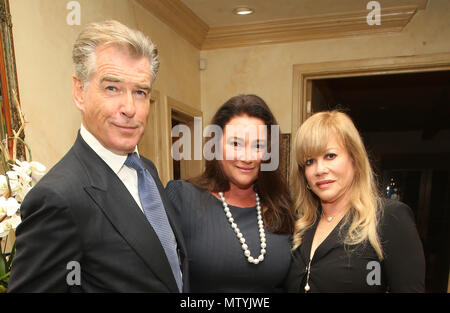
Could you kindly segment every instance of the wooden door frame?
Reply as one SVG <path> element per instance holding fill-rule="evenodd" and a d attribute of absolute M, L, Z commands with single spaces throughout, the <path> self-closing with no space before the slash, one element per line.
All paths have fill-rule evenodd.
<path fill-rule="evenodd" d="M 167 133 L 161 137 L 167 139 L 162 142 L 160 148 L 164 151 L 163 155 L 167 157 L 161 159 L 161 166 L 162 170 L 161 177 L 163 184 L 166 184 L 169 180 L 173 179 L 173 166 L 171 153 L 172 141 L 171 133 L 172 127 L 172 111 L 178 112 L 193 119 L 195 117 L 199 117 L 203 118 L 203 112 L 189 105 L 168 96 L 166 98 L 166 106 L 167 110 L 164 118 L 166 126 L 165 128 Z"/>
<path fill-rule="evenodd" d="M 319 79 L 361 76 L 409 73 L 432 71 L 450 70 L 450 53 L 440 53 L 438 54 L 429 54 L 409 56 L 400 56 L 366 59 L 338 61 L 304 64 L 297 64 L 293 66 L 293 92 L 292 115 L 291 131 L 293 141 L 298 128 L 309 115 L 310 113 L 307 107 L 308 88 L 307 87 L 313 79 Z"/>
<path fill-rule="evenodd" d="M 408 56 L 397 56 L 378 58 L 351 60 L 322 62 L 318 63 L 298 64 L 293 65 L 293 90 L 291 132 L 291 142 L 290 161 L 291 167 L 296 164 L 294 151 L 295 145 L 295 135 L 298 129 L 303 122 L 311 113 L 311 103 L 307 101 L 311 96 L 311 92 L 312 80 L 316 79 L 337 78 L 377 75 L 413 73 L 435 71 L 450 70 L 450 52 L 444 53 L 428 54 Z"/>

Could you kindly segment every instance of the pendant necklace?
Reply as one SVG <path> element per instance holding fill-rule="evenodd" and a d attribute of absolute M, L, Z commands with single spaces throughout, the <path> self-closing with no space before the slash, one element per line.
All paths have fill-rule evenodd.
<path fill-rule="evenodd" d="M 343 212 L 345 216 L 345 214 L 347 211 L 348 210 L 345 210 L 341 211 L 336 213 L 336 214 L 328 216 L 325 215 L 323 211 L 322 211 L 321 215 L 325 218 L 328 223 L 331 223 L 334 218 L 341 215 Z"/>
<path fill-rule="evenodd" d="M 310 274 L 311 264 L 312 259 L 310 259 L 307 268 L 306 266 L 307 275 L 305 287 L 304 286 L 305 293 L 309 292 L 310 288 L 309 283 Z"/>
<path fill-rule="evenodd" d="M 333 220 L 334 216 L 329 216 L 327 217 L 322 211 L 322 216 L 325 217 L 325 218 L 329 223 Z"/>

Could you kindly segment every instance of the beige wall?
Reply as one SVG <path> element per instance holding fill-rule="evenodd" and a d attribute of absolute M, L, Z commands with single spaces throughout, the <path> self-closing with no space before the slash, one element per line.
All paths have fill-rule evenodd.
<path fill-rule="evenodd" d="M 262 97 L 272 109 L 281 127 L 281 132 L 291 132 L 291 122 L 293 83 L 293 65 L 319 62 L 362 59 L 446 52 L 450 52 L 450 0 L 431 0 L 427 9 L 418 12 L 402 32 L 389 34 L 325 40 L 308 41 L 295 43 L 201 51 L 201 57 L 207 60 L 208 68 L 201 72 L 201 85 L 202 109 L 206 122 L 210 120 L 216 109 L 230 97 L 242 93 L 253 93 Z"/>
<path fill-rule="evenodd" d="M 54 165 L 72 145 L 81 122 L 80 114 L 73 104 L 71 96 L 71 78 L 73 71 L 71 60 L 72 45 L 82 27 L 89 22 L 115 18 L 131 27 L 140 29 L 150 36 L 157 45 L 160 53 L 161 68 L 154 87 L 159 93 L 158 121 L 162 123 L 163 128 L 167 130 L 166 119 L 161 117 L 166 114 L 167 96 L 200 109 L 200 74 L 198 68 L 199 51 L 152 15 L 132 0 L 79 0 L 81 7 L 81 26 L 69 26 L 66 22 L 66 17 L 69 12 L 65 7 L 70 0 L 10 0 L 19 89 L 22 106 L 26 119 L 29 123 L 26 128 L 26 139 L 33 151 L 33 159 L 41 162 L 50 167 Z M 163 175 L 168 176 L 167 169 L 160 169 Z M 146 134 L 144 140 L 152 139 L 151 134 Z M 167 155 L 166 151 L 159 151 Z"/>
<path fill-rule="evenodd" d="M 49 167 L 55 164 L 71 146 L 81 121 L 79 112 L 74 107 L 71 97 L 71 77 L 73 70 L 71 63 L 71 47 L 82 26 L 89 22 L 112 18 L 144 31 L 157 43 L 160 53 L 161 69 L 154 87 L 158 91 L 159 99 L 156 112 L 158 125 L 156 135 L 147 133 L 143 140 L 144 147 L 157 137 L 162 142 L 157 156 L 150 155 L 156 162 L 164 182 L 169 178 L 169 146 L 167 140 L 170 129 L 167 116 L 167 96 L 202 111 L 205 126 L 219 106 L 232 96 L 242 93 L 255 93 L 264 98 L 272 109 L 281 126 L 282 133 L 290 132 L 292 119 L 293 65 L 320 62 L 450 52 L 450 0 L 431 0 L 427 9 L 419 11 L 402 32 L 388 34 L 301 42 L 284 44 L 200 51 L 191 45 L 158 19 L 132 0 L 79 0 L 81 7 L 81 26 L 68 26 L 66 22 L 68 0 L 12 0 L 11 8 L 19 87 L 22 105 L 28 124 L 26 130 L 27 140 L 32 149 L 34 159 L 42 162 Z M 198 57 L 207 59 L 207 70 L 198 71 Z"/>

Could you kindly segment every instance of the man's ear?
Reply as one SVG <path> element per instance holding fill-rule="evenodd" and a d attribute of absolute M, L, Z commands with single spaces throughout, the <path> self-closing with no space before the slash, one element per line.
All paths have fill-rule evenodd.
<path fill-rule="evenodd" d="M 73 80 L 72 93 L 73 100 L 76 106 L 80 111 L 84 111 L 84 107 L 85 93 L 83 82 L 74 74 L 72 77 Z"/>

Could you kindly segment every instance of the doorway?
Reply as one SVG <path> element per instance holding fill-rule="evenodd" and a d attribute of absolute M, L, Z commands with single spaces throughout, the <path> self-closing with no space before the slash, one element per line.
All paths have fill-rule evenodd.
<path fill-rule="evenodd" d="M 410 206 L 413 212 L 418 230 L 424 249 L 426 261 L 426 292 L 447 292 L 449 276 L 450 180 L 450 70 L 437 71 L 371 75 L 310 79 L 309 107 L 310 113 L 332 109 L 338 109 L 350 115 L 361 134 L 378 178 L 380 189 L 386 197 L 396 198 Z"/>
<path fill-rule="evenodd" d="M 192 171 L 192 165 L 189 164 L 193 158 L 191 152 L 191 160 L 180 159 L 172 157 L 172 175 L 174 180 L 178 180 L 182 179 L 185 180 L 193 176 Z M 178 125 L 186 125 L 189 129 L 191 134 L 195 133 L 194 132 L 193 128 L 194 124 L 194 118 L 186 115 L 174 110 L 172 110 L 171 126 L 173 130 L 173 128 Z M 172 148 L 175 144 L 182 137 L 176 137 L 172 135 Z M 186 147 L 182 146 L 180 152 L 181 154 Z M 193 141 L 191 137 L 190 142 L 192 145 Z"/>
<path fill-rule="evenodd" d="M 202 130 L 201 125 L 196 125 L 195 118 L 202 120 L 202 112 L 188 105 L 171 98 L 167 97 L 169 117 L 169 124 L 172 130 L 176 125 L 184 125 L 189 131 L 189 136 L 190 138 L 186 144 L 190 145 L 190 155 L 186 158 L 174 158 L 173 155 L 172 148 L 176 146 L 175 143 L 179 140 L 186 140 L 183 136 L 188 134 L 183 134 L 179 137 L 172 136 L 172 132 L 169 132 L 169 140 L 170 154 L 171 156 L 169 165 L 170 171 L 170 179 L 180 180 L 179 179 L 185 180 L 200 175 L 202 172 L 202 160 L 195 157 L 194 150 L 197 143 L 194 137 L 200 132 L 200 136 L 201 138 Z M 181 145 L 179 153 L 181 153 L 188 148 Z M 197 126 L 200 129 L 196 129 Z"/>

